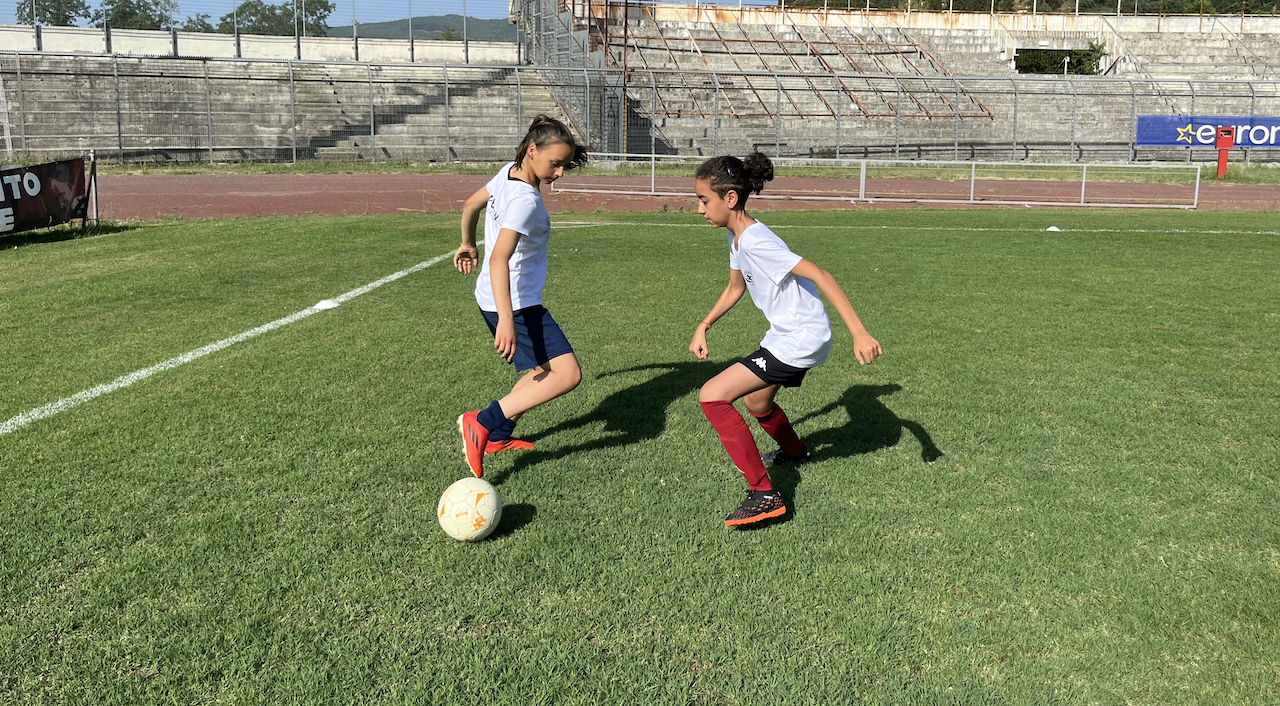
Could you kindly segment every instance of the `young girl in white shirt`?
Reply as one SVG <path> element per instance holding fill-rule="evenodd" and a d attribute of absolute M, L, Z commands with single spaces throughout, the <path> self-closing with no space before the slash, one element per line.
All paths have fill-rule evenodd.
<path fill-rule="evenodd" d="M 750 193 L 758 194 L 773 177 L 773 163 L 758 151 L 741 160 L 727 155 L 704 162 L 696 173 L 695 189 L 700 212 L 714 227 L 728 229 L 730 282 L 708 315 L 698 324 L 688 349 L 702 360 L 709 354 L 706 332 L 748 292 L 771 325 L 758 350 L 736 362 L 701 387 L 699 399 L 702 408 L 750 489 L 746 500 L 724 520 L 727 526 L 748 525 L 786 514 L 785 501 L 773 487 L 765 466 L 801 463 L 810 460 L 810 453 L 793 429 L 784 411 L 773 401 L 780 387 L 799 387 L 808 369 L 827 361 L 833 332 L 819 293 L 831 303 L 852 334 L 857 360 L 867 365 L 883 353 L 880 345 L 866 330 L 840 286 L 826 270 L 792 252 L 776 234 L 746 213 L 745 206 Z M 738 398 L 781 448 L 761 456 L 749 428 L 733 404 Z"/>
<path fill-rule="evenodd" d="M 508 395 L 481 410 L 463 413 L 457 420 L 467 462 L 475 477 L 483 476 L 483 455 L 511 449 L 530 449 L 534 445 L 511 437 L 517 420 L 530 409 L 572 391 L 581 381 L 581 370 L 570 343 L 542 303 L 542 291 L 547 275 L 547 250 L 550 234 L 550 221 L 539 186 L 558 180 L 566 170 L 586 164 L 587 148 L 580 145 L 562 122 L 539 114 L 518 147 L 514 161 L 503 166 L 493 178 L 464 202 L 462 221 L 462 242 L 453 259 L 458 271 L 469 275 L 479 259 L 476 241 L 476 227 L 480 211 L 487 210 L 485 226 L 485 256 L 475 288 L 476 301 L 489 328 L 499 355 L 525 373 Z"/>

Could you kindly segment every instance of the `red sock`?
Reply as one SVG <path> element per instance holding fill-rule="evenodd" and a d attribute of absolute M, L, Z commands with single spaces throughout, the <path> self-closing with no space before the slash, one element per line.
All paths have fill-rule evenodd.
<path fill-rule="evenodd" d="M 780 406 L 775 403 L 771 409 L 765 415 L 756 417 L 759 424 L 780 446 L 786 454 L 797 455 L 804 453 L 805 446 L 798 437 L 785 413 Z"/>
<path fill-rule="evenodd" d="M 761 460 L 758 448 L 742 416 L 733 406 L 730 401 L 700 402 L 703 412 L 719 434 L 722 442 L 735 465 L 747 481 L 752 490 L 772 490 L 773 487 Z"/>

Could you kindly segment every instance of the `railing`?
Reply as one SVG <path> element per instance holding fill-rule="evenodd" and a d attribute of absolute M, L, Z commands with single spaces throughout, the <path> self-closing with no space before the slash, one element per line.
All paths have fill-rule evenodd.
<path fill-rule="evenodd" d="M 1215 16 L 1213 21 L 1232 39 L 1236 42 L 1258 62 L 1262 64 L 1264 70 L 1262 78 L 1265 80 L 1273 71 L 1272 67 L 1247 44 L 1243 39 L 1239 37 L 1229 29 Z"/>
<path fill-rule="evenodd" d="M 955 161 L 910 161 L 777 158 L 773 165 L 783 171 L 757 199 L 855 203 L 906 203 L 1123 208 L 1195 209 L 1198 205 L 1201 177 L 1200 166 L 1072 164 L 979 163 Z M 594 155 L 594 165 L 614 169 L 617 174 L 566 175 L 553 185 L 554 192 L 602 194 L 624 196 L 678 197 L 691 195 L 694 171 L 703 158 L 686 156 L 603 153 Z M 803 176 L 789 177 L 784 174 L 787 167 L 807 168 Z"/>

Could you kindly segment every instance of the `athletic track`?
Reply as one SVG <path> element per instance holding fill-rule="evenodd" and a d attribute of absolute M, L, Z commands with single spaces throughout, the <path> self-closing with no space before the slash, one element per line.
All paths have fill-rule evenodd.
<path fill-rule="evenodd" d="M 465 199 L 488 181 L 484 175 L 365 174 L 309 175 L 124 175 L 99 177 L 100 218 L 112 220 L 141 220 L 173 216 L 185 218 L 410 213 L 459 211 Z M 667 198 L 616 194 L 549 193 L 545 201 L 551 213 L 648 211 L 663 210 L 697 212 L 692 195 Z M 1280 210 L 1280 186 L 1201 183 L 1200 210 L 1263 211 Z M 978 198 L 1007 199 L 1017 196 L 1036 200 L 1068 202 L 1080 199 L 1078 182 L 1004 181 L 979 183 Z M 867 181 L 868 195 L 908 198 L 929 194 L 968 195 L 968 182 L 888 179 Z M 765 195 L 784 196 L 801 193 L 856 196 L 856 179 L 780 178 L 768 184 Z M 892 203 L 875 204 L 795 199 L 753 199 L 753 210 L 912 208 L 948 207 L 936 204 Z M 1168 196 L 1159 184 L 1090 184 L 1090 198 L 1106 197 L 1145 203 Z M 591 177 L 599 188 L 648 188 L 649 178 Z M 692 192 L 692 184 L 688 178 L 658 178 L 657 187 L 674 192 Z M 585 177 L 561 180 L 566 188 Z M 976 208 L 965 204 L 951 208 Z"/>

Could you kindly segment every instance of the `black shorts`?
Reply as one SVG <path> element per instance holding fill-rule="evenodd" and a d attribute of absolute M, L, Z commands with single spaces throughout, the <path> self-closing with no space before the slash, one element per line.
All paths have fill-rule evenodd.
<path fill-rule="evenodd" d="M 533 305 L 513 312 L 517 339 L 516 351 L 511 362 L 518 371 L 529 370 L 544 364 L 561 355 L 575 352 L 557 323 L 542 305 Z M 492 334 L 496 334 L 496 328 L 499 320 L 498 313 L 480 310 Z"/>
<path fill-rule="evenodd" d="M 777 384 L 787 387 L 799 387 L 809 369 L 790 366 L 780 361 L 770 352 L 762 347 L 755 352 L 740 359 L 740 362 L 765 382 L 771 385 Z"/>

